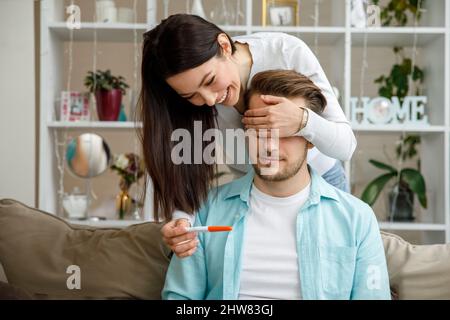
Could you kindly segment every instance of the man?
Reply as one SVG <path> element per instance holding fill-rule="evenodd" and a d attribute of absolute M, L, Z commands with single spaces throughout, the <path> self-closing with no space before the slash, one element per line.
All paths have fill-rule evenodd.
<path fill-rule="evenodd" d="M 267 156 L 258 156 L 253 166 L 255 171 L 212 192 L 208 200 L 198 213 L 195 225 L 233 225 L 233 231 L 228 233 L 200 233 L 198 247 L 191 257 L 180 259 L 174 256 L 168 270 L 162 296 L 166 299 L 390 299 L 388 276 L 383 246 L 375 215 L 369 206 L 353 196 L 330 185 L 306 164 L 307 151 L 314 146 L 302 137 L 279 138 L 279 144 L 267 143 L 261 145 L 269 151 Z M 252 109 L 268 108 L 259 95 L 273 95 L 286 97 L 301 107 L 308 108 L 320 114 L 326 106 L 326 100 L 318 88 L 307 78 L 293 71 L 275 71 L 262 72 L 254 76 L 246 98 L 247 105 Z M 269 174 L 262 173 L 267 167 L 276 168 Z"/>

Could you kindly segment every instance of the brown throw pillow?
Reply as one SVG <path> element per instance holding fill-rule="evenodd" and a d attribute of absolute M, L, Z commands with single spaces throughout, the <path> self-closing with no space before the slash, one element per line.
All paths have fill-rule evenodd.
<path fill-rule="evenodd" d="M 55 216 L 26 206 L 14 200 L 4 199 L 0 201 L 0 261 L 3 266 L 9 285 L 17 287 L 33 294 L 35 298 L 55 299 L 159 299 L 170 258 L 170 249 L 165 246 L 160 235 L 160 224 L 149 222 L 128 227 L 124 229 L 101 229 L 83 226 L 70 225 L 63 220 Z M 79 282 L 80 289 L 76 288 Z"/>

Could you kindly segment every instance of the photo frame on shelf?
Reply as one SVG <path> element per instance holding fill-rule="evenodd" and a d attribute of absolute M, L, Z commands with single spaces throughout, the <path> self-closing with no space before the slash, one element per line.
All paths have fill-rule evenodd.
<path fill-rule="evenodd" d="M 262 26 L 299 26 L 299 6 L 297 0 L 263 0 L 262 9 Z"/>
<path fill-rule="evenodd" d="M 89 92 L 63 91 L 62 90 L 60 100 L 59 121 L 90 121 L 90 106 L 89 104 L 90 96 Z"/>

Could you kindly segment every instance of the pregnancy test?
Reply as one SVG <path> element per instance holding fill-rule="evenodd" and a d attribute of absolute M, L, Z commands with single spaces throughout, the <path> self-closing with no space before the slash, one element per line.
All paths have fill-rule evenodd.
<path fill-rule="evenodd" d="M 191 227 L 187 228 L 187 232 L 227 232 L 232 231 L 232 227 L 230 226 L 201 226 L 197 227 Z"/>

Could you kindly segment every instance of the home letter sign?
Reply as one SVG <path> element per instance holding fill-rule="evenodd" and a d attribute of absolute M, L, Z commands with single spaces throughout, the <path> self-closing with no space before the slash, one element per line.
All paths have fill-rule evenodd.
<path fill-rule="evenodd" d="M 428 125 L 428 117 L 425 113 L 425 106 L 427 102 L 427 96 L 408 96 L 404 98 L 402 105 L 398 97 L 393 97 L 390 99 L 383 97 L 378 97 L 371 99 L 368 97 L 362 97 L 359 102 L 357 97 L 352 97 L 350 101 L 351 113 L 351 123 L 359 125 L 371 125 L 369 124 L 382 125 L 386 124 L 395 125 L 401 124 L 424 125 Z"/>

